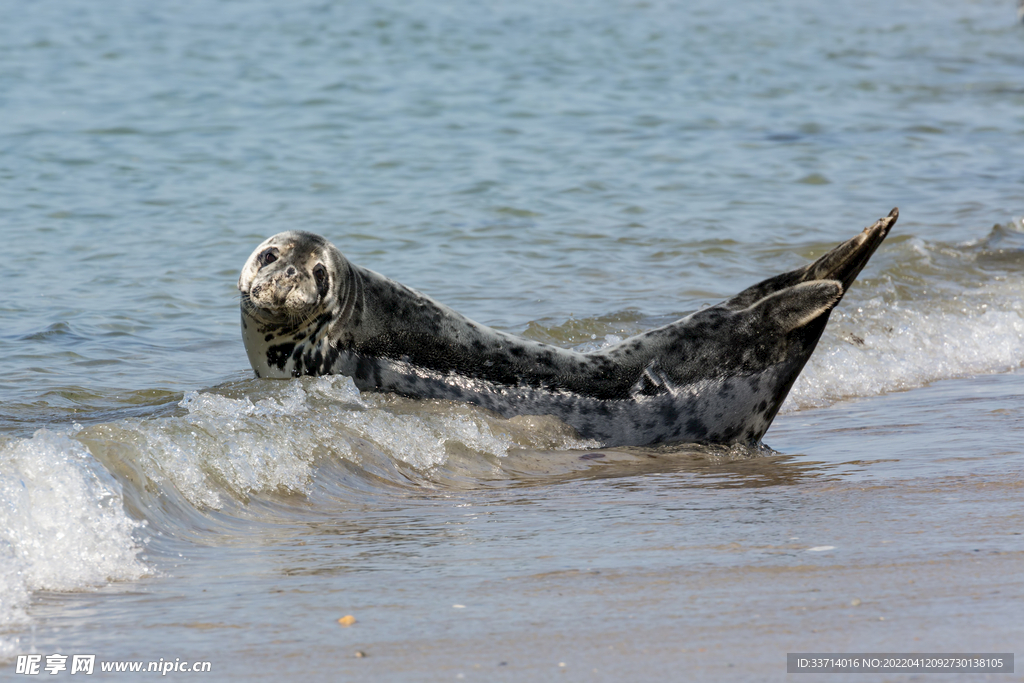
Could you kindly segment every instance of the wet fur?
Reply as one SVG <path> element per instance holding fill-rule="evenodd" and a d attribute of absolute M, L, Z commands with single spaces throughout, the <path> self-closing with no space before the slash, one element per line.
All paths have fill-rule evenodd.
<path fill-rule="evenodd" d="M 245 264 L 240 279 L 243 338 L 250 361 L 258 377 L 340 374 L 351 376 L 360 390 L 389 391 L 407 396 L 472 402 L 507 417 L 525 414 L 553 415 L 608 446 L 649 444 L 667 441 L 758 444 L 818 342 L 832 310 L 894 224 L 899 214 L 897 210 L 805 267 L 770 278 L 721 303 L 599 351 L 582 353 L 524 339 L 483 326 L 414 290 L 351 263 L 323 238 L 306 232 L 284 232 L 263 242 Z"/>

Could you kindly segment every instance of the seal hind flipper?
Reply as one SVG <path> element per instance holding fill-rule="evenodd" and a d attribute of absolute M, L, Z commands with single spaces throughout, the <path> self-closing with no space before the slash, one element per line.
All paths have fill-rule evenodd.
<path fill-rule="evenodd" d="M 834 248 L 806 268 L 806 279 L 831 279 L 840 281 L 846 291 L 888 234 L 892 226 L 896 223 L 899 213 L 895 207 L 889 215 L 877 221 L 855 237 Z"/>
<path fill-rule="evenodd" d="M 727 301 L 723 304 L 731 310 L 743 309 L 771 294 L 803 282 L 818 280 L 838 280 L 842 285 L 844 294 L 850 286 L 897 221 L 900 212 L 895 207 L 886 217 L 880 219 L 853 238 L 837 246 L 813 262 L 795 270 L 772 277 L 744 290 Z"/>

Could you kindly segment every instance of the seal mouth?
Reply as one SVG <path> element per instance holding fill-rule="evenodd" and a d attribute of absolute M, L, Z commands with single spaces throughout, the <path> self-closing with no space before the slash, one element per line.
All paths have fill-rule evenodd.
<path fill-rule="evenodd" d="M 275 307 L 262 305 L 252 300 L 250 292 L 240 291 L 240 303 L 243 313 L 260 323 L 269 325 L 286 326 L 290 328 L 300 328 L 318 315 L 319 302 L 299 310 L 287 304 Z"/>
<path fill-rule="evenodd" d="M 275 314 L 275 312 L 258 305 L 253 302 L 248 292 L 242 291 L 240 302 L 243 313 L 260 322 L 277 322 L 277 320 L 284 317 L 279 314 Z"/>

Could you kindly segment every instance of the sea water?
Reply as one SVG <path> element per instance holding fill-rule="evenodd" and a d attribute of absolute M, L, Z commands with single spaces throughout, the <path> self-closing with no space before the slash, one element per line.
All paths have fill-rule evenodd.
<path fill-rule="evenodd" d="M 0 668 L 14 677 L 19 655 L 92 654 L 101 661 L 210 662 L 212 676 L 237 679 L 590 680 L 780 677 L 787 651 L 1013 651 L 1024 637 L 1019 614 L 1024 566 L 1024 373 L 1024 32 L 1009 1 L 732 2 L 260 2 L 121 2 L 0 4 L 0 235 L 4 249 L 0 321 Z M 470 406 L 358 392 L 347 377 L 255 380 L 241 344 L 236 283 L 244 259 L 264 237 L 289 228 L 319 232 L 355 262 L 418 289 L 485 324 L 565 347 L 593 350 L 721 300 L 760 279 L 802 265 L 895 207 L 902 217 L 836 312 L 761 449 L 680 446 L 609 450 L 545 416 L 504 419 Z"/>

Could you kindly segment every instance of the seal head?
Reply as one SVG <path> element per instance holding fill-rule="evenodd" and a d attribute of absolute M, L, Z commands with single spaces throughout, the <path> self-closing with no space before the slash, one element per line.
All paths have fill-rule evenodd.
<path fill-rule="evenodd" d="M 349 263 L 334 246 L 318 235 L 301 231 L 287 231 L 269 238 L 259 245 L 243 267 L 238 284 L 241 295 L 243 340 L 252 366 L 259 377 L 280 376 L 281 360 L 287 360 L 296 345 L 345 312 L 344 306 L 338 307 L 339 297 L 344 298 L 345 284 L 349 282 Z"/>
<path fill-rule="evenodd" d="M 260 245 L 247 262 L 240 276 L 239 288 L 243 295 L 243 303 L 254 315 L 272 319 L 301 317 L 323 302 L 329 290 L 328 272 L 321 251 L 329 244 L 322 238 L 311 233 L 285 232 L 270 238 Z"/>

